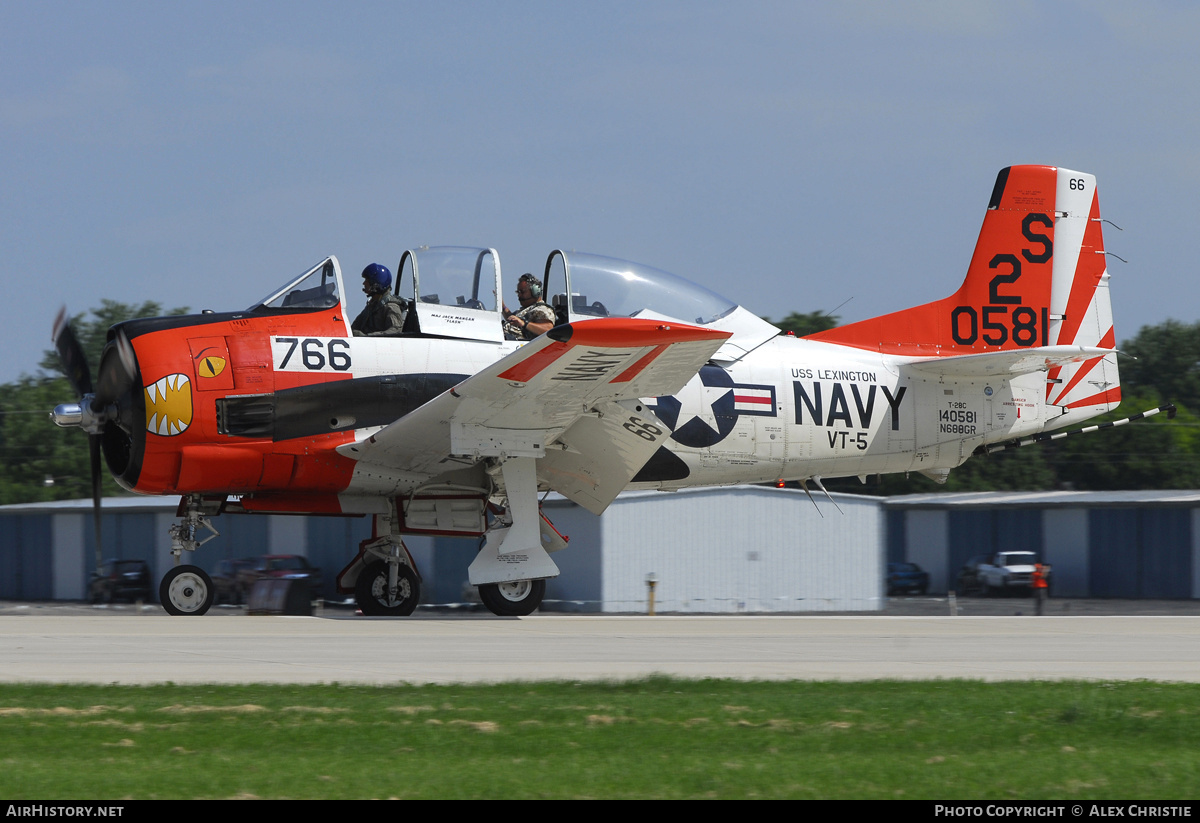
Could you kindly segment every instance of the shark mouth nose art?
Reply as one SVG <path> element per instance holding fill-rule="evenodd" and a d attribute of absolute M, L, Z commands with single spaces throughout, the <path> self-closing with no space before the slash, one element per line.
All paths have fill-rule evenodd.
<path fill-rule="evenodd" d="M 175 436 L 186 430 L 191 423 L 193 411 L 189 377 L 183 374 L 177 373 L 163 377 L 145 388 L 145 400 L 147 421 L 146 426 L 148 432 L 164 436 Z"/>

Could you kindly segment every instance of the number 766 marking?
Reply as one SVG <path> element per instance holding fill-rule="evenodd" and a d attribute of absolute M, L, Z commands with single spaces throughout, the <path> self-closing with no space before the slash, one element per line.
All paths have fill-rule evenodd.
<path fill-rule="evenodd" d="M 272 337 L 273 358 L 276 371 L 331 371 L 340 372 L 349 370 L 352 364 L 349 341 L 343 338 L 320 338 Z"/>

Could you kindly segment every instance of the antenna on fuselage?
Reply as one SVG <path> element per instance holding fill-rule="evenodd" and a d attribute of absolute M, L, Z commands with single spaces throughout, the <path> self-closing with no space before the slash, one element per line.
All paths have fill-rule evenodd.
<path fill-rule="evenodd" d="M 826 496 L 839 512 L 839 513 L 844 515 L 844 513 L 823 485 L 819 476 L 814 476 L 812 479 L 817 486 Z"/>
<path fill-rule="evenodd" d="M 824 316 L 832 320 L 836 317 L 834 313 L 853 299 L 853 295 L 845 300 L 840 304 L 830 311 L 824 312 Z"/>
<path fill-rule="evenodd" d="M 798 482 L 810 501 L 818 512 L 819 515 L 823 518 L 824 516 L 807 486 L 807 479 L 800 479 Z"/>

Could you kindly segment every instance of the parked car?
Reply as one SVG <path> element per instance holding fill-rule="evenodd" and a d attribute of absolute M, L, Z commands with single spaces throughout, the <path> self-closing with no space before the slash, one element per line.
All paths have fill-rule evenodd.
<path fill-rule="evenodd" d="M 242 603 L 246 599 L 255 581 L 265 578 L 296 579 L 308 579 L 313 599 L 319 597 L 323 587 L 323 579 L 319 568 L 311 566 L 305 557 L 298 555 L 265 555 L 251 559 L 248 567 L 238 570 L 236 580 Z"/>
<path fill-rule="evenodd" d="M 991 556 L 978 566 L 977 572 L 982 592 L 986 595 L 995 592 L 1003 593 L 1011 591 L 1021 591 L 1028 594 L 1031 589 L 1034 568 L 1039 559 L 1033 551 L 1003 551 Z"/>
<path fill-rule="evenodd" d="M 149 567 L 143 560 L 108 559 L 102 562 L 98 569 L 93 572 L 88 585 L 88 598 L 93 603 L 106 603 L 118 600 L 127 600 L 131 602 L 139 600 L 152 600 L 153 591 Z"/>
<path fill-rule="evenodd" d="M 916 564 L 907 562 L 894 562 L 887 564 L 886 589 L 889 596 L 902 592 L 908 592 L 923 595 L 927 593 L 929 584 L 929 574 Z"/>
<path fill-rule="evenodd" d="M 957 590 L 959 594 L 1002 594 L 1008 592 L 1030 593 L 1034 565 L 1038 562 L 1036 552 L 1020 550 L 974 556 L 963 566 L 958 575 Z"/>
<path fill-rule="evenodd" d="M 211 577 L 214 587 L 214 603 L 228 603 L 236 605 L 243 602 L 244 596 L 239 584 L 238 575 L 242 570 L 250 569 L 254 563 L 254 558 L 242 558 L 240 559 L 226 559 L 219 562 L 217 570 Z"/>

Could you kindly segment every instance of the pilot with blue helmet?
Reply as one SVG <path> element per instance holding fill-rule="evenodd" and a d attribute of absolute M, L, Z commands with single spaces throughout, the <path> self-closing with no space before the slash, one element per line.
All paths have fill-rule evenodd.
<path fill-rule="evenodd" d="M 406 302 L 391 293 L 392 275 L 388 268 L 380 264 L 374 263 L 365 267 L 362 272 L 363 282 L 363 292 L 368 295 L 367 304 L 353 322 L 352 327 L 354 336 L 395 336 L 401 334 L 405 320 Z"/>

